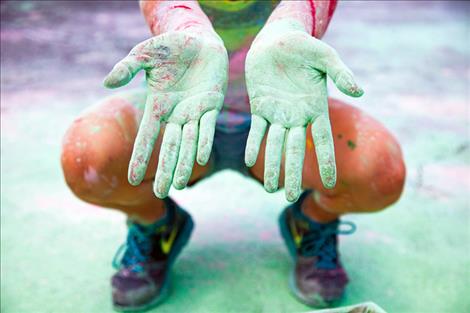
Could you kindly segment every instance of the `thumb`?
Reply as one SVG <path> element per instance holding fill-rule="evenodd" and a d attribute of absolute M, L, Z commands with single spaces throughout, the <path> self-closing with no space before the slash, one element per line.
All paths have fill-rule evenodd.
<path fill-rule="evenodd" d="M 354 97 L 359 97 L 363 95 L 364 92 L 356 83 L 352 72 L 343 62 L 334 48 L 323 42 L 313 37 L 310 42 L 310 46 L 312 51 L 312 55 L 315 55 L 316 61 L 320 70 L 327 73 L 327 74 L 334 82 L 338 89 L 347 95 Z"/>
<path fill-rule="evenodd" d="M 117 88 L 125 85 L 132 80 L 132 79 L 143 67 L 142 63 L 138 61 L 136 56 L 131 53 L 129 55 L 117 63 L 106 77 L 104 80 L 104 86 L 108 88 Z"/>
<path fill-rule="evenodd" d="M 328 74 L 334 82 L 338 89 L 347 95 L 354 97 L 361 97 L 364 93 L 363 89 L 356 84 L 353 74 L 343 63 L 343 69 L 337 70 L 335 71 L 327 69 Z"/>

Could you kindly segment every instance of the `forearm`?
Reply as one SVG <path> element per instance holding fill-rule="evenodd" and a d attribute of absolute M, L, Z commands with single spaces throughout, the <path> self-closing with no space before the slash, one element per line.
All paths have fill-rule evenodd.
<path fill-rule="evenodd" d="M 166 32 L 187 30 L 195 32 L 215 33 L 209 20 L 201 9 L 196 1 L 164 1 L 158 0 L 154 1 L 146 0 L 140 0 L 140 8 L 153 35 L 158 35 Z"/>
<path fill-rule="evenodd" d="M 326 1 L 324 0 L 315 0 L 293 1 L 283 0 L 275 9 L 266 23 L 267 25 L 275 23 L 291 29 L 305 31 L 317 38 L 321 38 L 326 30 L 336 7 L 337 1 L 333 0 Z"/>

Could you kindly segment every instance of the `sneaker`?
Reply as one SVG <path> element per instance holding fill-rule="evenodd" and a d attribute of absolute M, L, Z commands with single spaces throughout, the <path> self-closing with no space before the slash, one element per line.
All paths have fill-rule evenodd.
<path fill-rule="evenodd" d="M 119 271 L 111 278 L 113 306 L 116 310 L 125 312 L 146 310 L 162 302 L 169 293 L 169 273 L 172 265 L 178 255 L 189 240 L 194 224 L 189 214 L 178 206 L 175 202 L 168 198 L 165 201 L 167 211 L 165 217 L 151 225 L 145 226 L 134 223 L 129 223 L 127 241 L 117 252 L 112 265 Z"/>
<path fill-rule="evenodd" d="M 311 194 L 311 190 L 306 190 L 297 201 L 285 209 L 279 219 L 281 234 L 291 255 L 295 261 L 295 266 L 290 276 L 289 285 L 291 292 L 302 302 L 313 307 L 325 307 L 341 297 L 348 282 L 348 277 L 340 262 L 337 247 L 337 234 L 352 234 L 355 230 L 355 225 L 350 222 L 342 222 L 338 220 L 325 224 L 317 223 L 305 215 L 301 209 L 301 205 L 305 198 Z M 340 224 L 349 226 L 348 230 L 339 230 Z"/>

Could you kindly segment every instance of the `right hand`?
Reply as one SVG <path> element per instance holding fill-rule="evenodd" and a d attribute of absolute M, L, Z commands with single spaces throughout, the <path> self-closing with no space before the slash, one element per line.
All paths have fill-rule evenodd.
<path fill-rule="evenodd" d="M 144 41 L 132 49 L 129 55 L 116 64 L 104 81 L 104 85 L 109 88 L 116 88 L 125 85 L 141 70 L 145 70 L 148 91 L 143 118 L 138 132 L 129 166 L 128 179 L 133 186 L 142 182 L 162 123 L 166 123 L 154 185 L 154 194 L 160 198 L 166 198 L 172 183 L 176 189 L 183 189 L 189 180 L 196 156 L 199 164 L 204 165 L 208 162 L 212 147 L 217 115 L 222 107 L 228 79 L 228 56 L 221 39 L 214 34 L 195 34 L 181 31 L 165 33 Z"/>
<path fill-rule="evenodd" d="M 312 137 L 314 142 L 320 177 L 324 187 L 330 189 L 336 185 L 336 166 L 334 145 L 328 110 L 327 75 L 329 75 L 340 90 L 351 97 L 360 97 L 364 93 L 356 83 L 352 73 L 342 61 L 334 49 L 303 30 L 291 29 L 291 23 L 275 22 L 266 26 L 254 41 L 247 55 L 246 62 L 246 79 L 252 114 L 252 121 L 246 147 L 245 162 L 250 167 L 255 164 L 266 130 L 270 126 L 266 143 L 264 181 L 265 189 L 269 192 L 277 191 L 282 157 L 285 156 L 285 189 L 287 201 L 296 202 L 302 192 L 302 178 L 305 150 L 307 125 L 311 124 Z"/>

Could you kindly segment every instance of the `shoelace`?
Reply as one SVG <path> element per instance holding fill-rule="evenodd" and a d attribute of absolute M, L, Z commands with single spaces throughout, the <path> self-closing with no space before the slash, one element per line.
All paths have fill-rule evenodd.
<path fill-rule="evenodd" d="M 141 264 L 148 260 L 151 252 L 152 246 L 152 242 L 150 236 L 141 229 L 136 225 L 131 225 L 129 229 L 129 233 L 127 238 L 126 243 L 120 246 L 113 259 L 112 264 L 115 269 L 118 269 L 122 266 L 127 267 L 134 271 L 138 271 L 142 270 Z"/>
<path fill-rule="evenodd" d="M 347 221 L 322 225 L 321 228 L 315 229 L 304 235 L 301 246 L 302 255 L 307 256 L 318 256 L 318 261 L 316 265 L 320 268 L 328 269 L 332 269 L 336 267 L 337 256 L 336 243 L 336 235 L 346 235 L 351 234 L 357 229 L 354 223 Z M 350 226 L 350 228 L 341 230 L 340 227 L 344 225 Z"/>

